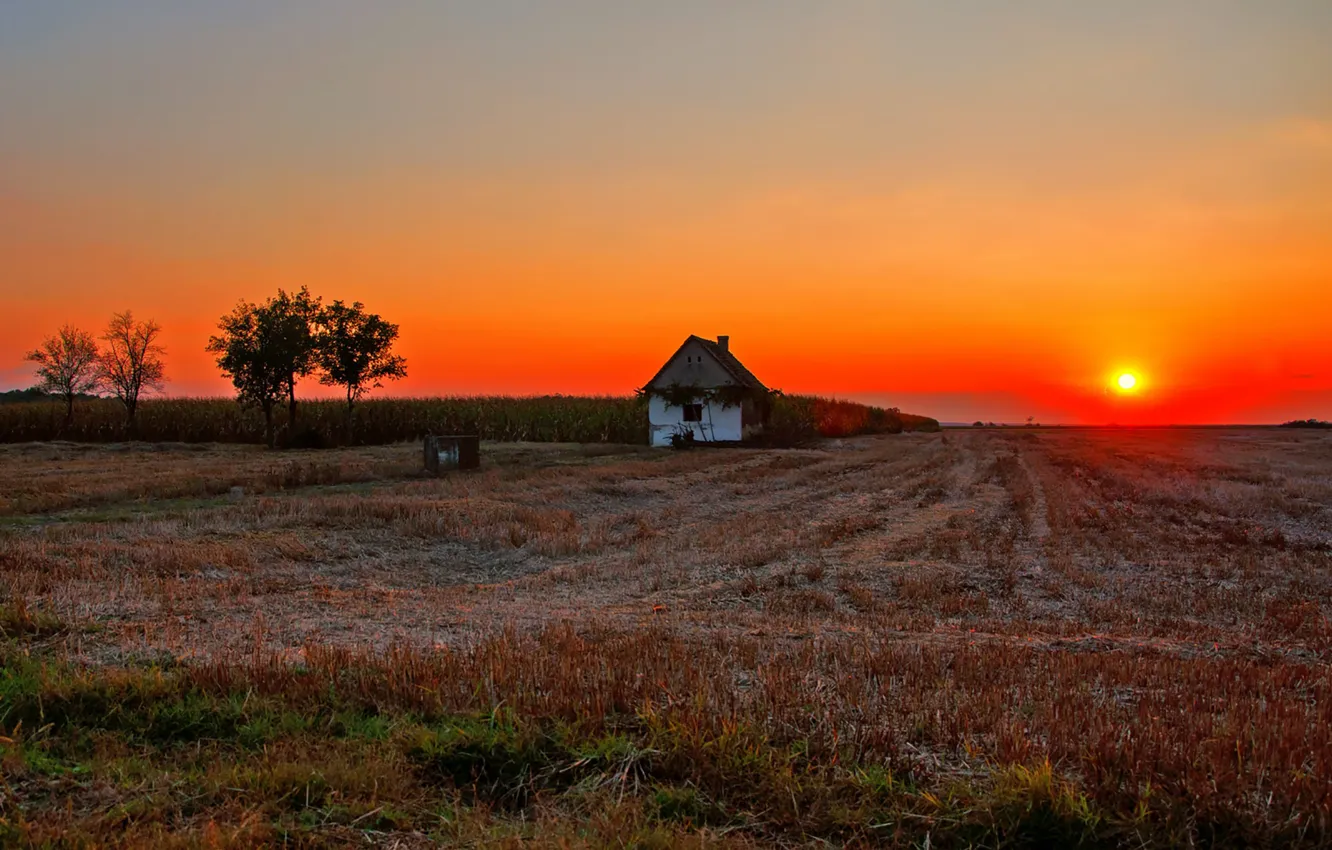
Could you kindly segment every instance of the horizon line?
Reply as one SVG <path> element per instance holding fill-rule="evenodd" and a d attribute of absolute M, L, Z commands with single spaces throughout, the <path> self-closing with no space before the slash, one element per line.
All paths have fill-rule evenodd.
<path fill-rule="evenodd" d="M 1075 429 L 1148 429 L 1193 428 L 1224 429 L 1289 427 L 1290 422 L 1322 421 L 1316 417 L 1279 421 L 1206 423 L 1202 422 L 1126 423 L 1111 422 L 1089 423 L 1054 421 L 1029 424 L 1025 421 L 975 420 L 942 420 L 925 413 L 917 413 L 897 409 L 900 413 L 934 419 L 941 428 L 956 429 L 1013 428 L 1034 430 L 1044 428 Z M 553 397 L 594 399 L 599 398 L 632 399 L 639 395 L 636 390 L 626 393 L 569 393 L 555 392 L 511 393 L 501 392 L 479 393 L 393 394 L 360 399 L 357 404 L 394 400 L 468 399 L 483 398 L 531 399 Z M 140 401 L 210 401 L 240 403 L 233 395 L 162 394 L 145 395 Z M 815 397 L 864 405 L 868 407 L 885 407 L 856 400 L 843 395 L 812 392 L 782 393 L 782 395 Z M 304 402 L 342 402 L 337 395 L 298 398 Z M 0 394 L 27 392 L 37 387 L 14 387 L 10 389 L 0 389 Z M 80 399 L 115 400 L 113 395 L 81 395 Z M 932 391 L 917 391 L 909 394 L 928 394 Z M 45 393 L 51 398 L 60 398 L 58 394 Z"/>

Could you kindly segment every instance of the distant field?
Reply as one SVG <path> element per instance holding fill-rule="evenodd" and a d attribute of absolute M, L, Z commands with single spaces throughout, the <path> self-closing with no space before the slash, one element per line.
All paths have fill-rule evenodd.
<path fill-rule="evenodd" d="M 480 435 L 485 440 L 647 444 L 647 406 L 632 396 L 579 397 L 575 396 L 497 397 L 395 398 L 366 400 L 356 405 L 354 444 L 377 445 L 417 439 L 427 434 L 467 433 Z M 259 411 L 222 398 L 146 399 L 140 406 L 138 439 L 151 442 L 219 443 L 264 443 L 264 420 Z M 810 396 L 780 396 L 774 400 L 770 436 L 780 443 L 794 443 L 821 436 L 939 430 L 934 419 L 854 403 Z M 113 399 L 79 400 L 72 423 L 66 428 L 64 404 L 52 401 L 25 401 L 0 405 L 0 441 L 9 443 L 61 439 L 82 442 L 119 442 L 129 438 L 123 407 Z M 301 401 L 295 428 L 289 427 L 285 407 L 276 415 L 280 442 L 306 446 L 335 446 L 345 442 L 345 404 L 339 401 Z"/>
<path fill-rule="evenodd" d="M 892 844 L 922 846 L 1327 846 L 1332 831 L 1332 434 L 1313 430 L 972 430 L 831 439 L 807 448 L 674 452 L 629 445 L 485 443 L 481 471 L 423 478 L 417 444 L 276 453 L 245 445 L 28 443 L 0 446 L 0 620 L 0 843 L 54 839 L 136 844 L 428 846 L 432 841 L 521 846 L 726 846 Z"/>

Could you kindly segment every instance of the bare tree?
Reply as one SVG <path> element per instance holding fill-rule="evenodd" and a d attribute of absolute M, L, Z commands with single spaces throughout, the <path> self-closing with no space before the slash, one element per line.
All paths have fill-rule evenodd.
<path fill-rule="evenodd" d="M 37 373 L 40 380 L 39 386 L 45 391 L 63 397 L 66 403 L 65 428 L 72 422 L 74 400 L 79 395 L 95 391 L 101 384 L 99 369 L 97 344 L 91 333 L 66 324 L 54 335 L 43 340 L 41 347 L 26 354 L 27 360 L 38 364 Z"/>
<path fill-rule="evenodd" d="M 137 436 L 137 411 L 141 393 L 162 390 L 165 380 L 163 358 L 166 350 L 156 341 L 162 329 L 155 321 L 135 322 L 129 310 L 114 315 L 102 339 L 108 344 L 99 357 L 101 379 L 124 405 L 131 439 Z"/>

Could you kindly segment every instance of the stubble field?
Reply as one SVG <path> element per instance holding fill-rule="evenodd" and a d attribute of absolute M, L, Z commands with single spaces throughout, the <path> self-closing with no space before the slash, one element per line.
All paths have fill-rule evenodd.
<path fill-rule="evenodd" d="M 1332 834 L 1332 437 L 1280 430 L 1000 430 L 851 438 L 804 449 L 663 451 L 629 446 L 485 444 L 481 471 L 423 478 L 418 445 L 275 453 L 245 446 L 19 444 L 0 447 L 0 574 L 6 592 L 0 718 L 3 838 L 141 844 L 425 845 L 430 842 L 620 846 L 866 844 L 996 846 L 1326 845 Z"/>

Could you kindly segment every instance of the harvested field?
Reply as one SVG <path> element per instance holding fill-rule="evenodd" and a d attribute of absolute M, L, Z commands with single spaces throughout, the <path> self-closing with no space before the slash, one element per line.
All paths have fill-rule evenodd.
<path fill-rule="evenodd" d="M 0 704 L 6 828 L 23 840 L 80 834 L 101 840 L 317 844 L 536 841 L 559 845 L 923 843 L 940 846 L 1326 845 L 1332 827 L 1332 435 L 1274 430 L 1010 430 L 845 438 L 805 449 L 664 451 L 616 445 L 485 444 L 480 472 L 424 478 L 417 444 L 275 454 L 251 446 L 18 444 L 0 447 L 0 573 L 9 598 L 0 626 L 11 636 Z M 195 706 L 200 732 L 165 723 L 153 705 Z"/>

